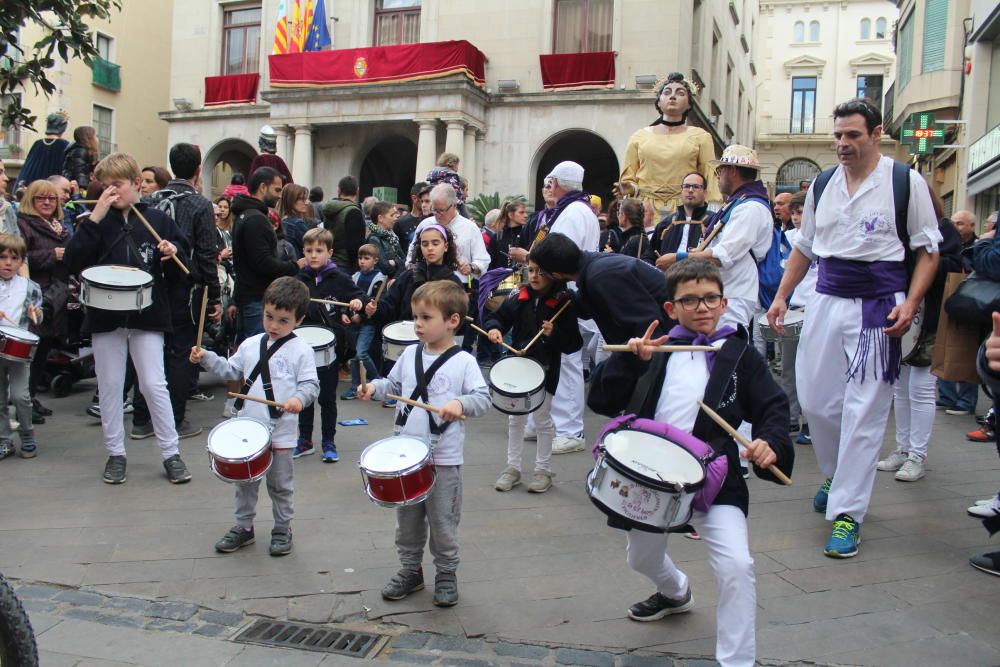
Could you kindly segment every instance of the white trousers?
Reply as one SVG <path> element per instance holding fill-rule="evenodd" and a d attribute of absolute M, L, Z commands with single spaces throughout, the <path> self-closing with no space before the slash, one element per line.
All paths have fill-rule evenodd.
<path fill-rule="evenodd" d="M 796 388 L 801 409 L 809 426 L 818 465 L 824 476 L 833 478 L 825 518 L 832 520 L 842 513 L 847 513 L 859 523 L 863 521 L 869 506 L 877 464 L 892 398 L 893 386 L 882 380 L 879 355 L 870 351 L 863 371 L 848 379 L 849 364 L 855 355 L 861 332 L 861 300 L 817 294 L 810 300 L 807 310 L 816 315 L 805 319 L 796 359 Z M 897 304 L 903 300 L 903 293 L 896 293 Z"/>
<path fill-rule="evenodd" d="M 926 459 L 936 412 L 936 377 L 932 375 L 930 367 L 915 367 L 903 364 L 899 380 L 894 384 L 893 397 L 893 406 L 896 428 L 896 451 L 903 453 L 915 453 Z"/>
<path fill-rule="evenodd" d="M 551 411 L 553 395 L 546 391 L 543 403 L 540 408 L 529 414 L 534 420 L 537 437 L 537 448 L 535 470 L 551 471 L 551 460 L 553 440 L 555 435 L 555 428 L 551 415 Z M 521 471 L 525 429 L 529 415 L 509 415 L 508 451 L 507 456 L 509 466 Z"/>
<path fill-rule="evenodd" d="M 106 448 L 111 456 L 125 456 L 123 412 L 123 394 L 127 359 L 130 353 L 136 372 L 139 388 L 147 402 L 155 435 L 164 459 L 179 453 L 177 434 L 164 371 L 164 334 L 159 332 L 120 328 L 110 332 L 92 334 L 92 340 L 99 394 L 102 427 Z"/>
<path fill-rule="evenodd" d="M 555 426 L 556 436 L 572 438 L 581 437 L 584 431 L 583 419 L 585 399 L 585 391 L 583 375 L 583 352 L 579 351 L 572 354 L 563 354 L 559 382 L 552 404 L 551 416 Z M 585 340 L 596 338 L 597 329 L 592 320 L 579 320 L 578 325 Z M 599 362 L 603 354 L 598 347 L 595 360 Z"/>
<path fill-rule="evenodd" d="M 709 563 L 715 577 L 718 589 L 716 659 L 723 667 L 753 667 L 755 659 L 755 624 L 756 600 L 754 561 L 749 552 L 747 519 L 738 507 L 727 505 L 712 505 L 707 513 L 694 512 L 691 522 L 698 532 L 707 548 Z M 657 534 L 633 530 L 628 533 L 627 560 L 630 567 L 651 580 L 662 595 L 675 599 L 683 597 L 688 589 L 688 578 L 673 562 L 666 553 L 668 534 Z"/>

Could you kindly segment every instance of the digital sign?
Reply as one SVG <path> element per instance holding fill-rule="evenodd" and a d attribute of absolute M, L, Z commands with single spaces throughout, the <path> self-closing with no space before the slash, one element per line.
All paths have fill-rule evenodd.
<path fill-rule="evenodd" d="M 945 143 L 945 131 L 938 128 L 935 114 L 928 112 L 912 114 L 902 126 L 900 136 L 900 142 L 908 147 L 911 155 L 924 155 L 933 154 L 936 148 Z"/>

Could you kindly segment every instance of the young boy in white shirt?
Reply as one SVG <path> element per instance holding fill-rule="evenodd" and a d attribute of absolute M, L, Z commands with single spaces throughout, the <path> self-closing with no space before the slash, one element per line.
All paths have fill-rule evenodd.
<path fill-rule="evenodd" d="M 423 503 L 397 508 L 396 544 L 402 568 L 381 591 L 386 600 L 399 600 L 424 587 L 422 561 L 424 546 L 430 532 L 430 547 L 436 568 L 434 605 L 450 608 L 458 602 L 457 569 L 459 561 L 458 525 L 460 520 L 462 492 L 461 472 L 466 425 L 460 418 L 481 416 L 487 412 L 490 402 L 487 385 L 475 358 L 455 345 L 454 332 L 464 323 L 469 299 L 460 286 L 450 281 L 433 281 L 424 284 L 413 293 L 411 304 L 416 333 L 420 342 L 405 349 L 387 377 L 358 387 L 357 394 L 362 400 L 381 399 L 388 393 L 410 397 L 440 409 L 438 415 L 400 402 L 397 406 L 397 432 L 425 439 L 432 447 L 436 478 L 433 489 Z M 421 394 L 417 387 L 420 374 L 427 391 Z"/>
<path fill-rule="evenodd" d="M 298 414 L 315 400 L 320 390 L 313 348 L 293 331 L 303 321 L 310 303 L 309 291 L 305 284 L 291 277 L 281 277 L 270 283 L 263 296 L 263 319 L 265 332 L 243 340 L 236 353 L 227 359 L 197 346 L 191 349 L 190 361 L 228 380 L 246 379 L 241 393 L 282 403 L 281 409 L 250 401 L 243 405 L 237 400 L 238 416 L 254 418 L 264 423 L 273 423 L 270 440 L 274 458 L 266 476 L 268 494 L 271 499 L 274 522 L 269 551 L 271 557 L 289 554 L 292 548 L 291 521 L 293 517 L 293 451 L 296 447 L 298 431 Z M 260 484 L 258 481 L 235 484 L 236 523 L 214 547 L 220 553 L 230 553 L 255 542 L 253 523 Z"/>

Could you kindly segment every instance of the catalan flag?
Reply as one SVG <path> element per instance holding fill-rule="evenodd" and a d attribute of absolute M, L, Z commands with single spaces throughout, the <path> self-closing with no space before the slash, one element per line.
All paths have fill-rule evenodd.
<path fill-rule="evenodd" d="M 301 0 L 293 0 L 292 11 L 292 16 L 289 46 L 289 53 L 298 53 L 302 51 L 305 39 L 306 26 L 305 23 L 305 17 L 302 11 Z"/>
<path fill-rule="evenodd" d="M 315 9 L 313 5 L 314 0 L 307 0 L 306 13 L 307 35 L 303 51 L 319 51 L 331 45 L 332 39 L 328 29 L 325 5 L 325 0 L 315 0 Z"/>
<path fill-rule="evenodd" d="M 275 54 L 284 54 L 289 52 L 289 42 L 287 8 L 285 0 L 280 0 L 278 7 L 278 19 L 275 31 L 274 43 L 272 53 Z"/>

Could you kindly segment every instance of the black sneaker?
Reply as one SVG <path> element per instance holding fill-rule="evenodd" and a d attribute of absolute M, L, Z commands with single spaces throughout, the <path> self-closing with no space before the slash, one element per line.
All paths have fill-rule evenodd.
<path fill-rule="evenodd" d="M 202 402 L 210 401 L 214 399 L 214 394 L 207 392 L 202 391 L 198 391 L 190 396 L 190 400 Z"/>
<path fill-rule="evenodd" d="M 1000 576 L 1000 552 L 993 552 L 970 557 L 970 564 L 975 568 L 987 573 Z"/>
<path fill-rule="evenodd" d="M 659 620 L 669 615 L 687 612 L 693 607 L 693 597 L 690 588 L 681 600 L 673 600 L 657 592 L 645 600 L 637 603 L 630 607 L 627 613 L 629 618 L 633 620 L 643 622 Z"/>
<path fill-rule="evenodd" d="M 181 484 L 189 482 L 192 477 L 186 466 L 181 459 L 178 453 L 162 461 L 169 481 L 174 484 Z"/>
<path fill-rule="evenodd" d="M 216 552 L 225 553 L 231 553 L 243 547 L 254 543 L 255 539 L 253 528 L 246 530 L 238 526 L 233 526 L 215 545 Z"/>
<path fill-rule="evenodd" d="M 453 573 L 437 573 L 435 581 L 435 590 L 433 600 L 433 605 L 441 607 L 450 607 L 456 605 L 459 598 L 457 582 L 457 576 Z"/>
<path fill-rule="evenodd" d="M 203 430 L 203 428 L 199 426 L 192 426 L 188 420 L 184 420 L 176 425 L 177 434 L 179 439 L 184 439 L 194 437 L 201 434 Z"/>
<path fill-rule="evenodd" d="M 33 408 L 32 410 L 31 421 L 33 425 L 38 425 L 45 424 L 46 422 L 45 416 L 44 416 Z"/>
<path fill-rule="evenodd" d="M 381 591 L 382 597 L 387 600 L 400 600 L 412 593 L 424 589 L 424 581 L 422 568 L 415 572 L 403 570 L 394 575 Z"/>
<path fill-rule="evenodd" d="M 125 483 L 126 479 L 126 456 L 109 456 L 102 479 L 105 483 L 117 485 Z"/>
<path fill-rule="evenodd" d="M 286 555 L 290 553 L 292 549 L 292 532 L 288 529 L 283 530 L 273 529 L 271 535 L 271 539 L 269 549 L 269 554 L 276 557 Z"/>
<path fill-rule="evenodd" d="M 44 406 L 37 398 L 32 398 L 32 406 L 33 410 L 42 416 L 50 416 L 53 414 L 52 410 Z"/>
<path fill-rule="evenodd" d="M 99 403 L 94 402 L 89 406 L 85 410 L 86 414 L 97 419 L 101 419 L 101 412 Z"/>
<path fill-rule="evenodd" d="M 154 435 L 154 431 L 152 423 L 148 422 L 144 424 L 137 424 L 134 421 L 130 433 L 130 438 L 134 440 L 139 440 L 149 438 Z"/>

